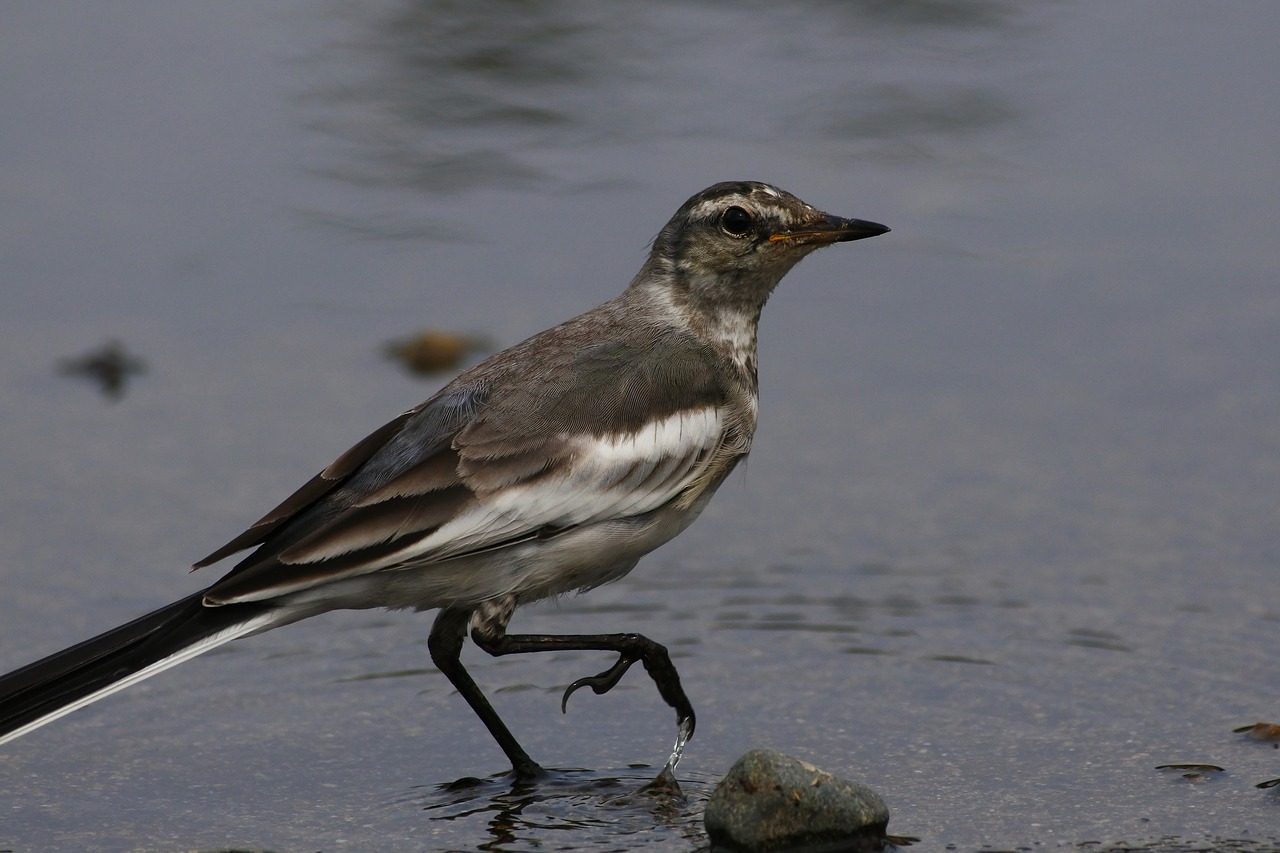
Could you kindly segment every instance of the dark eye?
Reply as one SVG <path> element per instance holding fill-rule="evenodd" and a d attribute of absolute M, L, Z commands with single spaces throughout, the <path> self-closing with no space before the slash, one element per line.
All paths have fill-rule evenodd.
<path fill-rule="evenodd" d="M 742 208 L 735 205 L 725 210 L 722 216 L 722 228 L 730 235 L 738 237 L 744 236 L 750 230 L 752 223 L 752 215 Z"/>

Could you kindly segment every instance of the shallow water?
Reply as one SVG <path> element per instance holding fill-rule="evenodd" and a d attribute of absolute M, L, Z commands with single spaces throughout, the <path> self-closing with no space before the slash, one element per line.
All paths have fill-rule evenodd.
<path fill-rule="evenodd" d="M 1254 784 L 1280 776 L 1280 750 L 1231 729 L 1279 716 L 1280 323 L 1276 58 L 1280 6 L 1137 2 L 1124 4 L 892 3 L 424 4 L 364 3 L 17 5 L 0 8 L 0 265 L 5 281 L 0 326 L 0 668 L 13 668 L 194 590 L 186 570 L 361 436 L 434 390 L 383 359 L 381 344 L 424 327 L 469 331 L 504 346 L 619 292 L 642 260 L 647 241 L 689 194 L 719 179 L 770 179 L 827 211 L 888 223 L 892 234 L 817 254 L 789 276 L 766 311 L 761 333 L 762 418 L 752 457 L 692 529 L 611 588 L 522 611 L 512 628 L 529 632 L 639 630 L 670 646 L 700 721 L 677 771 L 685 799 L 636 795 L 670 755 L 675 720 L 638 667 L 608 696 L 581 693 L 559 714 L 563 686 L 608 664 L 607 656 L 582 653 L 466 661 L 531 754 L 562 773 L 531 792 L 504 782 L 501 753 L 426 658 L 427 616 L 337 613 L 223 649 L 0 749 L 0 849 L 693 849 L 702 844 L 699 813 L 715 781 L 746 748 L 772 746 L 876 787 L 891 808 L 890 833 L 920 837 L 919 850 L 1193 844 L 1273 849 L 1280 837 L 1280 797 Z M 146 365 L 114 402 L 57 366 L 114 338 Z M 1192 778 L 1156 767 L 1188 761 L 1225 768 Z"/>

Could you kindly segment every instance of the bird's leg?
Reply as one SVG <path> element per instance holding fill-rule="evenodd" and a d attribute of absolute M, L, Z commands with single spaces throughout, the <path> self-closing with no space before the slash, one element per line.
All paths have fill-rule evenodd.
<path fill-rule="evenodd" d="M 461 663 L 460 656 L 471 614 L 470 610 L 445 608 L 440 611 L 433 624 L 428 640 L 428 647 L 433 663 L 450 681 L 479 717 L 511 762 L 516 778 L 527 779 L 544 775 L 543 769 L 525 752 Z"/>
<path fill-rule="evenodd" d="M 678 726 L 686 727 L 691 738 L 695 721 L 693 708 L 681 685 L 678 673 L 665 647 L 643 635 L 632 633 L 583 635 L 511 635 L 506 633 L 506 625 L 513 609 L 512 602 L 492 602 L 478 608 L 471 619 L 471 637 L 481 649 L 494 656 L 534 652 L 579 650 L 616 652 L 620 657 L 613 666 L 597 675 L 580 678 L 569 685 L 562 697 L 562 712 L 566 707 L 569 696 L 581 687 L 590 687 L 598 696 L 615 687 L 633 663 L 640 661 L 655 683 L 664 701 L 676 711 Z"/>

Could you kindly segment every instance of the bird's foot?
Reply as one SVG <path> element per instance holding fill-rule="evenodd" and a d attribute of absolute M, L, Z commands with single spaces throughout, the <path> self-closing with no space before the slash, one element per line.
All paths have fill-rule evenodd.
<path fill-rule="evenodd" d="M 569 685 L 562 696 L 562 713 L 567 712 L 567 703 L 571 695 L 582 687 L 590 687 L 596 695 L 603 695 L 618 684 L 631 665 L 638 661 L 643 661 L 645 668 L 655 683 L 663 699 L 676 711 L 678 728 L 684 733 L 684 740 L 691 739 L 696 720 L 694 710 L 681 685 L 678 673 L 664 647 L 646 638 L 636 636 L 631 638 L 636 649 L 622 652 L 613 666 L 597 675 L 580 678 Z"/>
<path fill-rule="evenodd" d="M 596 695 L 602 695 L 615 687 L 636 659 L 623 653 L 615 664 L 607 670 L 594 676 L 589 676 L 577 679 L 566 688 L 562 697 L 562 713 L 567 713 L 567 703 L 570 697 L 574 692 L 583 687 L 590 687 Z"/>

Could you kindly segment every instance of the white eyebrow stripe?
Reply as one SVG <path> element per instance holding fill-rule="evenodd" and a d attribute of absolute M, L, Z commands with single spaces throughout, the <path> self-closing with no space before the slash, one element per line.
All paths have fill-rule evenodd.
<path fill-rule="evenodd" d="M 746 198 L 739 196 L 727 196 L 712 200 L 703 201 L 690 210 L 689 218 L 694 220 L 711 218 L 719 214 L 728 207 L 735 205 L 754 208 Z"/>

